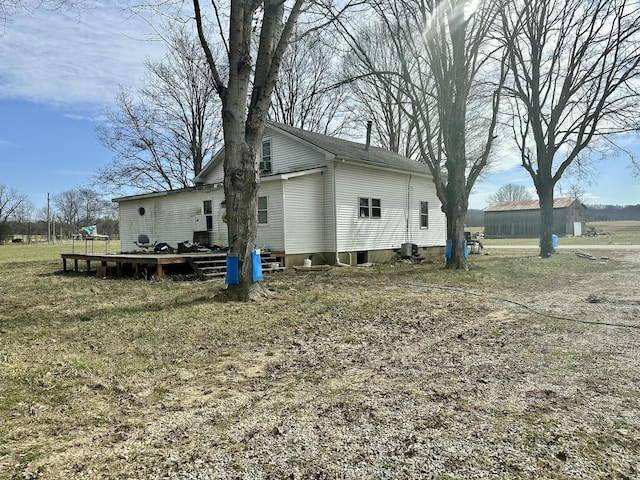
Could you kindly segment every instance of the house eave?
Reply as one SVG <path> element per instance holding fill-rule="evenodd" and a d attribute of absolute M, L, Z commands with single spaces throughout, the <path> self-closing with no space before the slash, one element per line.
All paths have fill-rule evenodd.
<path fill-rule="evenodd" d="M 325 172 L 327 169 L 327 167 L 316 167 L 318 168 L 307 169 L 265 176 L 261 177 L 261 182 L 265 182 L 281 180 L 287 180 L 298 177 L 319 173 Z"/>
<path fill-rule="evenodd" d="M 167 196 L 196 191 L 207 190 L 214 190 L 222 187 L 224 185 L 220 182 L 212 184 L 201 184 L 196 186 L 173 190 L 151 192 L 115 198 L 111 199 L 112 203 L 118 203 L 135 200 L 141 200 L 164 197 Z"/>
<path fill-rule="evenodd" d="M 425 178 L 432 179 L 432 175 L 428 172 L 418 171 L 420 170 L 409 169 L 401 167 L 392 167 L 381 165 L 376 164 L 370 161 L 344 157 L 346 158 L 336 158 L 335 163 L 351 164 L 359 166 L 365 166 L 370 168 L 389 172 L 398 173 L 398 172 L 421 176 Z"/>

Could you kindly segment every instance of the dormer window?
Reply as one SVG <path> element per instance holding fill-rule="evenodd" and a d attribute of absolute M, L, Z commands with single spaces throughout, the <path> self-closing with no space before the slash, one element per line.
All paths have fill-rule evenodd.
<path fill-rule="evenodd" d="M 261 159 L 259 167 L 261 174 L 268 174 L 272 172 L 271 161 L 272 154 L 271 151 L 271 139 L 267 140 L 263 140 L 262 144 Z"/>

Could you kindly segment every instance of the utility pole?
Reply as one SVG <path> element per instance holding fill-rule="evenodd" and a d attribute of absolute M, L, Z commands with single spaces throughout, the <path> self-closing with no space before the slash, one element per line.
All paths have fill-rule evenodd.
<path fill-rule="evenodd" d="M 47 193 L 47 240 L 48 244 L 51 244 L 51 231 L 50 210 L 50 193 Z"/>

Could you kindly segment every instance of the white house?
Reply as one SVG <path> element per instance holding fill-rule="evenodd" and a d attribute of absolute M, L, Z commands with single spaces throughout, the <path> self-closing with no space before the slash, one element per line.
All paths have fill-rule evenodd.
<path fill-rule="evenodd" d="M 418 248 L 424 255 L 442 255 L 446 241 L 446 219 L 427 168 L 422 164 L 386 150 L 269 122 L 263 138 L 261 157 L 261 180 L 258 203 L 258 246 L 274 252 L 289 266 L 299 264 L 311 254 L 315 263 L 354 264 L 391 260 L 401 249 Z M 196 187 L 186 189 L 145 194 L 114 199 L 119 205 L 122 252 L 136 251 L 135 242 L 140 234 L 146 234 L 152 241 L 165 242 L 175 247 L 178 242 L 195 241 L 211 246 L 227 244 L 227 228 L 224 220 L 223 155 L 221 150 L 195 179 Z"/>

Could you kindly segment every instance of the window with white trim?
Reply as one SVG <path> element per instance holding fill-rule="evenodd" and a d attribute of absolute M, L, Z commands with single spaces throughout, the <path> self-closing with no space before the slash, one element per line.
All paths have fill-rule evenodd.
<path fill-rule="evenodd" d="M 205 200 L 203 203 L 203 212 L 205 216 L 206 220 L 206 226 L 208 231 L 212 231 L 213 229 L 213 214 L 212 201 L 210 200 Z"/>
<path fill-rule="evenodd" d="M 359 197 L 359 218 L 381 218 L 381 199 L 377 198 L 365 197 Z"/>
<path fill-rule="evenodd" d="M 272 169 L 271 164 L 272 155 L 271 148 L 271 139 L 267 140 L 263 140 L 262 142 L 261 159 L 259 167 L 261 174 L 266 174 L 271 173 Z"/>
<path fill-rule="evenodd" d="M 428 202 L 424 201 L 420 201 L 420 228 L 422 228 L 427 229 L 429 223 L 428 219 L 429 215 L 428 210 Z"/>
<path fill-rule="evenodd" d="M 258 224 L 268 224 L 268 196 L 258 196 Z"/>

